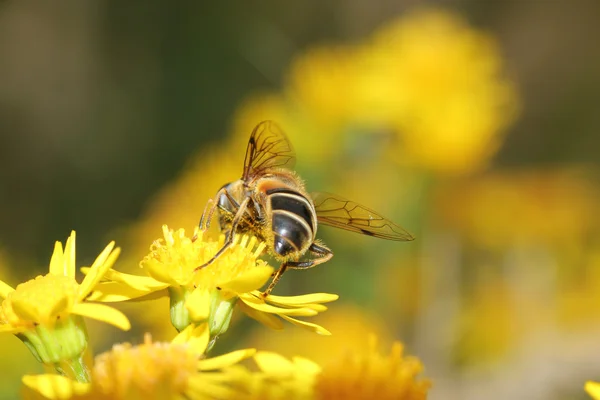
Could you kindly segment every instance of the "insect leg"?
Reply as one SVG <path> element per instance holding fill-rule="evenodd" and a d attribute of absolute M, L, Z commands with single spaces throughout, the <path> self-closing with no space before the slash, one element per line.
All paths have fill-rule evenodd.
<path fill-rule="evenodd" d="M 262 298 L 266 298 L 271 292 L 276 285 L 287 268 L 289 263 L 285 261 L 275 273 L 272 280 L 266 290 L 261 294 Z"/>
<path fill-rule="evenodd" d="M 290 261 L 283 263 L 279 269 L 275 274 L 271 282 L 267 288 L 262 294 L 263 298 L 267 297 L 271 292 L 280 279 L 283 273 L 288 269 L 307 269 L 323 263 L 329 260 L 333 257 L 333 253 L 330 249 L 323 245 L 312 243 L 308 250 L 317 256 L 316 258 L 305 261 Z"/>
<path fill-rule="evenodd" d="M 207 214 L 209 207 L 213 208 L 212 207 L 214 203 L 214 198 L 213 200 L 212 198 L 208 200 L 206 204 L 200 220 L 199 225 L 200 230 L 205 230 L 204 225 L 207 218 Z"/>
<path fill-rule="evenodd" d="M 289 269 L 308 269 L 328 261 L 333 257 L 333 253 L 330 249 L 323 245 L 312 243 L 308 250 L 318 257 L 305 261 L 291 261 L 287 263 Z"/>
<path fill-rule="evenodd" d="M 235 233 L 237 226 L 241 220 L 251 198 L 247 197 L 242 201 L 236 214 L 232 222 L 231 229 L 227 236 L 224 244 L 214 256 L 208 261 L 202 265 L 194 269 L 194 272 L 203 268 L 211 264 L 229 248 L 232 244 Z"/>
<path fill-rule="evenodd" d="M 210 223 L 217 207 L 220 196 L 224 193 L 227 194 L 226 187 L 222 187 L 217 193 L 214 198 L 209 200 L 206 205 L 199 224 L 200 230 L 208 230 L 210 227 Z"/>

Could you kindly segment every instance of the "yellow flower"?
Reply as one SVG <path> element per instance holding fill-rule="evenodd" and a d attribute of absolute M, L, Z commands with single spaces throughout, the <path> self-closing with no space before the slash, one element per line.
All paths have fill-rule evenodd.
<path fill-rule="evenodd" d="M 235 377 L 233 381 L 240 391 L 246 394 L 240 398 L 272 400 L 277 399 L 344 399 L 413 400 L 426 399 L 431 382 L 418 377 L 423 368 L 419 360 L 413 357 L 404 357 L 403 346 L 398 342 L 394 342 L 390 355 L 381 355 L 376 349 L 377 342 L 374 335 L 367 340 L 363 340 L 367 345 L 363 348 L 353 350 L 342 357 L 334 358 L 321 366 L 307 359 L 292 356 L 291 361 L 276 353 L 268 352 L 258 352 L 254 358 L 259 369 L 256 373 L 238 365 L 228 371 Z"/>
<path fill-rule="evenodd" d="M 338 149 L 355 134 L 358 141 L 361 132 L 371 132 L 381 135 L 395 134 L 399 137 L 389 149 L 390 157 L 400 163 L 418 166 L 438 172 L 453 174 L 468 173 L 484 166 L 500 145 L 504 128 L 514 120 L 518 106 L 514 85 L 504 76 L 501 57 L 496 43 L 490 36 L 472 29 L 458 15 L 434 9 L 427 9 L 408 13 L 376 32 L 371 38 L 352 46 L 324 46 L 311 49 L 297 57 L 290 68 L 289 81 L 284 92 L 287 96 L 288 114 L 301 115 L 314 121 L 313 130 L 319 133 L 319 143 L 324 142 L 323 147 L 330 149 L 329 143 L 335 144 Z"/>
<path fill-rule="evenodd" d="M 431 385 L 430 381 L 418 378 L 423 369 L 421 362 L 416 358 L 403 356 L 403 345 L 399 342 L 394 342 L 390 355 L 381 355 L 377 350 L 377 341 L 373 335 L 367 340 L 367 346 L 324 366 L 316 381 L 315 389 L 315 399 L 377 399 L 382 400 L 391 399 L 414 400 L 427 398 L 427 393 Z"/>
<path fill-rule="evenodd" d="M 595 382 L 591 381 L 587 381 L 585 385 L 585 391 L 595 400 L 600 400 L 600 383 Z"/>
<path fill-rule="evenodd" d="M 88 340 L 83 317 L 93 318 L 113 325 L 125 330 L 131 328 L 128 319 L 119 311 L 106 305 L 90 303 L 86 299 L 107 270 L 113 265 L 119 255 L 119 248 L 114 250 L 114 242 L 110 243 L 96 259 L 89 269 L 89 273 L 80 285 L 75 279 L 76 268 L 75 255 L 75 232 L 73 231 L 67 241 L 64 251 L 61 242 L 56 242 L 49 268 L 49 273 L 18 285 L 15 289 L 0 280 L 0 296 L 3 300 L 0 311 L 0 332 L 14 334 L 25 343 L 39 361 L 45 364 L 53 366 L 60 372 L 84 381 L 88 378 L 84 358 Z"/>
<path fill-rule="evenodd" d="M 227 330 L 235 304 L 250 316 L 275 329 L 280 329 L 284 326 L 278 317 L 321 334 L 329 334 L 323 327 L 293 318 L 299 316 L 313 316 L 327 309 L 323 303 L 337 300 L 337 295 L 315 294 L 288 297 L 269 296 L 264 300 L 258 289 L 264 285 L 273 273 L 273 268 L 258 258 L 266 246 L 262 243 L 258 244 L 256 238 L 236 234 L 233 245 L 210 265 L 198 271 L 194 270 L 210 259 L 224 244 L 223 234 L 218 241 L 204 239 L 204 232 L 196 229 L 192 237 L 187 237 L 183 228 L 173 232 L 163 225 L 163 239 L 154 242 L 150 253 L 140 264 L 149 276 L 136 276 L 111 270 L 106 275 L 109 281 L 98 286 L 91 299 L 109 302 L 170 296 L 171 305 L 171 321 L 180 332 L 189 325 L 208 321 L 212 338 Z"/>
<path fill-rule="evenodd" d="M 555 169 L 530 169 L 498 171 L 467 180 L 451 182 L 452 184 L 441 188 L 436 197 L 436 219 L 441 219 L 444 224 L 460 231 L 469 241 L 496 251 L 505 251 L 506 246 L 542 244 L 558 249 L 572 243 L 576 244 L 585 243 L 591 231 L 597 228 L 597 220 L 589 217 L 596 215 L 597 206 L 600 193 L 597 189 L 592 176 L 585 169 L 575 168 L 559 168 Z"/>
<path fill-rule="evenodd" d="M 39 372 L 43 371 L 43 366 L 33 357 L 31 357 L 29 350 L 19 342 L 19 339 L 13 335 L 0 335 L 0 352 L 2 355 L 0 358 L 0 398 L 5 398 L 9 399 L 18 398 L 20 382 L 21 377 L 25 374 Z M 17 270 L 11 268 L 15 263 L 9 258 L 7 253 L 0 248 L 0 274 L 6 282 L 13 278 L 12 273 Z"/>
<path fill-rule="evenodd" d="M 397 147 L 392 149 L 394 159 L 400 162 L 409 162 L 440 172 L 452 174 L 466 173 L 481 168 L 500 146 L 503 130 L 516 117 L 517 99 L 513 84 L 503 76 L 501 56 L 496 43 L 490 36 L 472 29 L 457 14 L 431 9 L 417 11 L 406 15 L 376 33 L 372 43 L 363 50 L 365 54 L 360 58 L 368 61 L 371 67 L 364 85 L 369 92 L 381 99 L 380 106 L 389 109 L 392 122 L 400 136 Z M 358 96 L 359 100 L 374 103 L 372 97 Z"/>
<path fill-rule="evenodd" d="M 289 80 L 286 91 L 291 106 L 308 115 L 319 125 L 326 127 L 330 131 L 336 131 L 355 118 L 355 110 L 352 100 L 356 95 L 356 85 L 355 80 L 357 76 L 356 47 L 344 46 L 333 47 L 321 46 L 309 50 L 295 59 L 289 69 Z M 371 110 L 359 110 L 364 113 Z"/>
<path fill-rule="evenodd" d="M 238 398 L 234 389 L 227 385 L 231 375 L 218 371 L 229 367 L 255 354 L 255 349 L 240 350 L 212 358 L 198 357 L 204 353 L 209 342 L 208 326 L 203 324 L 196 328 L 191 326 L 179 334 L 169 343 L 153 342 L 150 335 L 146 334 L 144 343 L 136 346 L 126 343 L 113 346 L 112 350 L 96 357 L 92 373 L 91 384 L 82 384 L 57 375 L 41 375 L 25 376 L 23 380 L 27 399 L 121 399 L 134 400 L 171 399 L 176 400 L 191 399 Z"/>

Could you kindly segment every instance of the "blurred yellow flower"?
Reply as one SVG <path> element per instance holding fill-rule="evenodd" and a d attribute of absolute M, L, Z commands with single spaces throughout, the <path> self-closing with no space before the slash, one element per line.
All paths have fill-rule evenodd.
<path fill-rule="evenodd" d="M 356 47 L 330 46 L 322 46 L 310 49 L 295 59 L 289 68 L 288 83 L 285 91 L 291 108 L 297 108 L 298 112 L 308 114 L 318 125 L 323 126 L 333 132 L 338 131 L 354 119 L 356 110 L 352 101 L 356 96 L 356 84 L 357 72 Z M 359 110 L 363 113 L 368 110 Z"/>
<path fill-rule="evenodd" d="M 0 280 L 0 296 L 3 300 L 0 311 L 0 333 L 13 333 L 23 341 L 40 362 L 54 367 L 62 373 L 83 381 L 88 379 L 85 362 L 82 358 L 88 346 L 87 332 L 82 317 L 93 318 L 113 325 L 125 330 L 131 328 L 127 317 L 117 310 L 106 305 L 90 303 L 86 299 L 109 268 L 113 265 L 119 255 L 119 249 L 113 250 L 115 245 L 112 241 L 95 260 L 81 284 L 76 282 L 75 235 L 74 230 L 67 240 L 64 251 L 61 242 L 56 242 L 49 266 L 49 273 L 20 284 L 14 289 Z"/>
<path fill-rule="evenodd" d="M 600 400 L 600 383 L 595 382 L 591 381 L 587 381 L 585 385 L 585 391 L 595 400 Z"/>
<path fill-rule="evenodd" d="M 365 42 L 352 46 L 335 46 L 314 48 L 299 56 L 290 67 L 289 80 L 285 93 L 289 109 L 314 122 L 313 129 L 319 132 L 320 147 L 332 150 L 343 141 L 342 136 L 354 131 L 392 132 L 397 134 L 396 145 L 389 146 L 389 156 L 400 163 L 419 166 L 440 173 L 453 175 L 471 172 L 484 166 L 500 145 L 504 128 L 514 120 L 519 105 L 514 86 L 503 74 L 501 56 L 496 44 L 490 36 L 472 29 L 456 14 L 434 9 L 424 9 L 409 13 L 383 27 Z"/>
<path fill-rule="evenodd" d="M 212 358 L 197 358 L 204 353 L 209 342 L 208 326 L 204 324 L 196 328 L 189 327 L 178 335 L 171 343 L 153 342 L 150 335 L 146 334 L 144 343 L 136 346 L 126 343 L 113 346 L 112 350 L 96 357 L 92 373 L 91 383 L 83 385 L 63 377 L 55 375 L 31 375 L 23 377 L 23 383 L 25 387 L 26 399 L 120 399 L 134 400 L 171 399 L 176 400 L 191 399 L 238 398 L 235 391 L 227 386 L 228 374 L 219 371 L 229 367 L 255 354 L 255 349 L 240 350 Z"/>
<path fill-rule="evenodd" d="M 523 330 L 530 329 L 539 332 L 540 322 L 532 318 L 527 325 L 523 326 L 519 311 L 523 308 L 523 304 L 518 304 L 510 292 L 510 287 L 498 277 L 490 278 L 490 282 L 479 282 L 475 287 L 472 294 L 462 300 L 463 305 L 459 316 L 454 322 L 456 326 L 455 342 L 453 345 L 454 359 L 461 364 L 482 364 L 499 359 L 507 353 L 524 334 Z M 537 309 L 541 313 L 543 309 Z"/>
<path fill-rule="evenodd" d="M 403 345 L 399 342 L 394 342 L 390 355 L 382 355 L 377 350 L 377 341 L 375 336 L 370 336 L 366 342 L 366 346 L 357 348 L 352 352 L 337 360 L 323 366 L 322 371 L 316 379 L 315 394 L 315 399 L 377 399 L 381 400 L 394 399 L 411 400 L 426 399 L 431 384 L 429 380 L 418 378 L 424 368 L 417 358 L 403 356 Z"/>
<path fill-rule="evenodd" d="M 254 330 L 243 342 L 246 346 L 259 348 L 278 353 L 285 357 L 292 358 L 298 355 L 298 349 L 302 349 L 302 356 L 310 359 L 319 364 L 327 363 L 332 357 L 336 357 L 354 348 L 355 344 L 364 341 L 364 332 L 374 332 L 383 342 L 388 343 L 392 341 L 388 328 L 382 319 L 370 310 L 347 304 L 337 305 L 335 312 L 323 313 L 316 317 L 317 321 L 320 325 L 325 326 L 331 331 L 332 335 L 328 336 L 315 335 L 303 330 L 297 330 L 284 332 L 274 331 Z"/>
<path fill-rule="evenodd" d="M 570 331 L 587 329 L 591 321 L 590 316 L 596 315 L 597 311 L 600 307 L 600 262 L 600 248 L 598 244 L 591 248 L 582 245 L 579 250 L 583 253 L 580 257 L 569 255 L 565 263 L 563 277 L 556 293 L 557 298 L 553 310 L 557 315 L 559 325 Z"/>
<path fill-rule="evenodd" d="M 404 357 L 403 346 L 398 342 L 394 342 L 390 355 L 381 355 L 377 350 L 377 341 L 372 334 L 368 339 L 364 337 L 360 343 L 367 346 L 355 347 L 340 358 L 329 353 L 329 361 L 321 366 L 307 359 L 295 356 L 290 360 L 276 353 L 268 352 L 258 352 L 254 358 L 259 369 L 256 373 L 238 365 L 229 372 L 235 376 L 235 386 L 246 395 L 241 398 L 270 400 L 297 399 L 347 399 L 412 400 L 425 399 L 431 383 L 427 380 L 419 377 L 423 368 L 419 360 L 413 357 Z"/>
<path fill-rule="evenodd" d="M 374 59 L 369 64 L 378 63 L 365 84 L 372 93 L 375 87 L 380 89 L 381 106 L 388 105 L 394 125 L 400 136 L 397 147 L 391 149 L 397 161 L 414 163 L 441 173 L 466 173 L 481 168 L 495 152 L 501 143 L 503 129 L 516 117 L 517 99 L 513 84 L 503 76 L 501 56 L 496 43 L 490 36 L 472 29 L 458 15 L 433 9 L 410 12 L 376 33 L 372 42 L 365 50 L 364 59 Z"/>
<path fill-rule="evenodd" d="M 180 332 L 189 325 L 208 321 L 212 338 L 216 337 L 228 329 L 235 303 L 251 317 L 275 329 L 284 327 L 277 316 L 294 324 L 321 334 L 330 334 L 327 330 L 317 325 L 293 318 L 299 316 L 313 316 L 327 309 L 323 304 L 337 299 L 337 295 L 323 294 L 313 294 L 301 296 L 268 296 L 264 299 L 258 290 L 271 276 L 274 270 L 263 261 L 258 259 L 265 247 L 264 243 L 257 244 L 256 238 L 236 235 L 232 246 L 210 265 L 198 271 L 194 270 L 211 259 L 224 244 L 224 235 L 216 241 L 203 238 L 205 232 L 195 229 L 193 237 L 187 237 L 183 229 L 174 232 L 163 225 L 163 239 L 153 242 L 150 254 L 139 264 L 149 276 L 137 276 L 110 270 L 106 276 L 110 281 L 99 285 L 90 298 L 109 302 L 169 296 L 171 303 L 171 321 Z"/>
<path fill-rule="evenodd" d="M 304 399 L 308 400 L 314 398 L 314 387 L 316 375 L 322 370 L 319 365 L 308 359 L 301 357 L 294 357 L 290 360 L 274 352 L 261 351 L 256 353 L 254 359 L 258 367 L 258 372 L 239 365 L 230 368 L 227 372 L 233 377 L 232 381 L 237 390 L 241 393 L 240 398 L 248 400 L 258 399 L 275 400 L 293 399 L 297 400 Z"/>
<path fill-rule="evenodd" d="M 591 230 L 600 226 L 600 220 L 596 211 L 600 193 L 585 172 L 572 168 L 548 170 L 517 170 L 500 171 L 441 187 L 435 198 L 436 221 L 443 225 L 457 229 L 469 240 L 486 248 L 503 250 L 508 245 L 525 244 L 545 244 L 563 247 L 570 241 L 582 243 Z"/>

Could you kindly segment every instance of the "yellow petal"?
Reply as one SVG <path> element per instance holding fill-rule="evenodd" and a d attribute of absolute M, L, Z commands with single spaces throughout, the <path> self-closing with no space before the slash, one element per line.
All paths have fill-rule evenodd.
<path fill-rule="evenodd" d="M 324 312 L 328 310 L 328 307 L 324 305 L 320 304 L 306 304 L 302 307 L 313 309 L 312 310 L 319 312 L 318 313 Z"/>
<path fill-rule="evenodd" d="M 313 316 L 318 314 L 317 311 L 307 308 L 290 308 L 292 309 L 276 307 L 265 303 L 262 299 L 260 299 L 248 294 L 240 294 L 239 298 L 249 306 L 259 311 L 281 315 L 300 316 Z"/>
<path fill-rule="evenodd" d="M 315 375 L 321 372 L 322 370 L 321 366 L 313 361 L 303 357 L 293 357 L 292 360 L 296 366 L 296 369 L 299 369 L 309 374 Z"/>
<path fill-rule="evenodd" d="M 257 266 L 238 276 L 232 280 L 227 282 L 221 283 L 218 286 L 225 290 L 229 290 L 238 293 L 244 293 L 252 291 L 263 286 L 270 278 L 274 270 L 273 268 L 267 265 Z"/>
<path fill-rule="evenodd" d="M 187 327 L 175 337 L 172 341 L 173 344 L 187 344 L 196 354 L 201 355 L 205 353 L 210 337 L 208 326 L 208 323 L 203 323 L 198 326 L 195 326 L 192 324 Z"/>
<path fill-rule="evenodd" d="M 150 290 L 166 288 L 168 284 L 157 280 L 152 277 L 123 273 L 110 268 L 105 274 L 104 278 L 110 281 L 124 284 L 136 290 Z M 84 267 L 80 270 L 85 274 L 89 273 L 90 267 Z"/>
<path fill-rule="evenodd" d="M 120 248 L 116 248 L 113 253 L 112 251 L 115 245 L 115 241 L 111 241 L 96 259 L 88 271 L 80 285 L 79 297 L 78 300 L 81 301 L 86 298 L 103 277 L 107 270 L 111 268 L 120 254 Z"/>
<path fill-rule="evenodd" d="M 254 357 L 254 359 L 260 369 L 266 373 L 272 376 L 277 376 L 284 377 L 290 375 L 294 372 L 294 366 L 292 362 L 286 358 L 276 353 L 267 351 L 262 351 L 257 353 Z"/>
<path fill-rule="evenodd" d="M 12 301 L 12 307 L 14 312 L 20 319 L 28 321 L 34 321 L 38 322 L 40 320 L 39 316 L 37 312 L 37 308 L 33 308 L 27 303 L 23 304 L 22 302 L 18 301 Z"/>
<path fill-rule="evenodd" d="M 66 241 L 64 255 L 63 259 L 64 265 L 64 275 L 75 279 L 76 269 L 76 233 L 73 229 L 70 236 Z"/>
<path fill-rule="evenodd" d="M 600 400 L 600 383 L 595 382 L 591 381 L 589 381 L 585 383 L 585 391 L 592 397 L 596 400 Z"/>
<path fill-rule="evenodd" d="M 79 303 L 74 305 L 71 313 L 105 322 L 124 330 L 129 330 L 131 327 L 130 323 L 127 317 L 120 311 L 107 305 L 94 303 Z"/>
<path fill-rule="evenodd" d="M 49 268 L 49 273 L 56 275 L 64 275 L 64 261 L 63 263 L 64 256 L 63 252 L 62 243 L 56 240 L 53 253 L 51 257 Z"/>
<path fill-rule="evenodd" d="M 13 327 L 12 325 L 6 324 L 0 324 L 0 334 L 4 333 L 15 334 L 23 332 L 27 330 L 27 328 L 25 327 Z"/>
<path fill-rule="evenodd" d="M 244 349 L 235 351 L 219 356 L 198 361 L 198 366 L 199 370 L 204 371 L 220 369 L 236 364 L 239 362 L 252 356 L 256 353 L 256 349 Z"/>
<path fill-rule="evenodd" d="M 5 299 L 8 295 L 10 293 L 14 291 L 14 289 L 10 286 L 4 282 L 0 280 L 0 298 Z"/>
<path fill-rule="evenodd" d="M 70 304 L 70 300 L 67 294 L 63 293 L 58 293 L 56 298 L 52 299 L 53 303 L 48 304 L 49 307 L 32 307 L 30 302 L 25 298 L 15 299 L 12 301 L 13 311 L 23 320 L 35 321 L 39 323 L 47 322 L 49 318 L 51 318 L 66 310 Z"/>
<path fill-rule="evenodd" d="M 186 298 L 185 306 L 189 312 L 191 319 L 195 321 L 202 321 L 208 319 L 210 311 L 210 295 L 208 291 L 197 288 L 192 291 L 192 293 Z"/>
<path fill-rule="evenodd" d="M 151 262 L 144 263 L 143 267 L 144 271 L 154 279 L 158 281 L 167 283 L 171 286 L 184 286 L 193 278 L 195 274 L 186 272 L 179 270 L 176 272 L 171 268 L 165 267 L 165 265 L 155 260 L 149 261 Z"/>
<path fill-rule="evenodd" d="M 247 372 L 246 368 L 239 365 L 233 365 L 226 368 L 222 371 L 218 371 L 214 370 L 210 371 L 210 374 L 200 374 L 203 380 L 208 381 L 212 383 L 226 383 L 235 382 L 238 376 Z M 194 379 L 193 375 L 190 379 Z"/>
<path fill-rule="evenodd" d="M 168 292 L 162 288 L 162 290 L 151 291 L 149 290 L 138 290 L 117 282 L 104 282 L 96 285 L 95 289 L 87 298 L 88 301 L 117 302 L 132 300 L 141 300 L 140 298 L 152 294 L 154 298 L 158 298 L 168 296 Z M 150 298 L 144 297 L 144 301 Z"/>
<path fill-rule="evenodd" d="M 310 294 L 294 296 L 279 296 L 271 295 L 267 296 L 266 300 L 270 303 L 284 305 L 303 305 L 311 303 L 324 303 L 331 302 L 336 300 L 340 297 L 336 294 L 322 293 L 313 293 L 315 294 Z"/>
<path fill-rule="evenodd" d="M 281 319 L 272 314 L 264 313 L 247 306 L 243 301 L 237 303 L 238 307 L 245 313 L 252 318 L 256 320 L 266 326 L 272 329 L 279 330 L 285 329 Z"/>
<path fill-rule="evenodd" d="M 188 380 L 188 385 L 189 389 L 187 394 L 191 400 L 223 399 L 236 399 L 240 398 L 240 393 L 236 389 L 227 387 L 218 381 L 214 382 L 211 382 L 214 378 L 215 373 L 211 373 L 210 376 L 202 375 L 191 376 Z M 230 379 L 229 375 L 225 377 Z M 241 397 L 243 399 L 250 397 Z"/>
<path fill-rule="evenodd" d="M 295 325 L 299 326 L 314 332 L 318 334 L 325 335 L 331 335 L 331 333 L 327 330 L 319 325 L 312 323 L 295 319 L 284 315 L 281 315 L 282 318 L 290 322 Z"/>
<path fill-rule="evenodd" d="M 24 385 L 41 394 L 49 399 L 68 399 L 75 395 L 80 395 L 84 394 L 91 389 L 91 384 L 87 383 L 82 383 L 73 381 L 63 376 L 59 375 L 43 374 L 45 375 L 27 375 L 23 376 L 22 381 Z"/>

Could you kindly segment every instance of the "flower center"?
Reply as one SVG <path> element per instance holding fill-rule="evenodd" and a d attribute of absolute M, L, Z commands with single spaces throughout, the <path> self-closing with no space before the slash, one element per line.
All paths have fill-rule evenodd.
<path fill-rule="evenodd" d="M 262 263 L 266 263 L 257 259 L 264 249 L 265 245 L 261 243 L 257 245 L 257 239 L 242 235 L 235 235 L 233 244 L 211 264 L 199 270 L 195 270 L 210 260 L 224 244 L 224 234 L 216 241 L 203 239 L 203 232 L 195 231 L 195 240 L 186 236 L 183 229 L 173 231 L 163 228 L 164 239 L 155 241 L 151 248 L 150 254 L 144 258 L 140 264 L 153 278 L 174 285 L 205 288 L 211 290 L 215 288 L 221 282 L 227 282 Z"/>
<path fill-rule="evenodd" d="M 198 360 L 194 353 L 185 345 L 177 345 L 169 343 L 152 342 L 151 336 L 147 333 L 143 344 L 134 347 L 128 343 L 115 345 L 111 351 L 100 355 L 96 359 L 92 381 L 97 390 L 114 398 L 125 399 L 142 399 L 181 398 L 177 395 L 184 393 L 187 388 L 189 377 L 196 373 Z"/>

